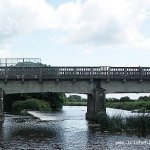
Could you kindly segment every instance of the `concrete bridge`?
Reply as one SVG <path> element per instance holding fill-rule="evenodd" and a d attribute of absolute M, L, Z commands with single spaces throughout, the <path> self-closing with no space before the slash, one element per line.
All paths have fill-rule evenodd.
<path fill-rule="evenodd" d="M 106 107 L 105 94 L 110 93 L 150 93 L 150 67 L 110 67 L 106 66 L 92 67 L 65 67 L 37 66 L 29 67 L 21 66 L 23 67 L 13 66 L 0 66 L 0 85 L 1 91 L 0 98 L 1 96 L 0 105 L 0 116 L 3 116 L 3 97 L 4 93 L 6 94 L 21 93 L 30 93 L 51 92 L 76 93 L 83 94 L 87 94 L 88 96 L 87 112 L 86 116 L 87 120 L 96 120 L 97 114 L 101 111 L 106 112 Z"/>

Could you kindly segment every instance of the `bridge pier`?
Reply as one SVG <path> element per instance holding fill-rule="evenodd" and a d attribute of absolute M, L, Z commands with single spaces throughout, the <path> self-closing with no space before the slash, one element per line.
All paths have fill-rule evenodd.
<path fill-rule="evenodd" d="M 94 95 L 92 94 L 88 94 L 87 105 L 87 111 L 86 116 L 86 120 L 93 121 L 94 121 L 95 110 L 95 106 Z"/>
<path fill-rule="evenodd" d="M 101 112 L 107 113 L 106 112 L 106 103 L 105 94 L 105 90 L 101 88 L 95 88 L 97 89 L 93 90 L 93 94 L 89 94 L 88 96 L 87 107 L 86 119 L 90 121 L 96 121 L 98 120 L 97 116 L 98 118 L 98 113 Z"/>
<path fill-rule="evenodd" d="M 4 120 L 4 116 L 3 103 L 3 96 L 4 94 L 2 90 L 0 90 L 0 122 L 1 124 Z"/>

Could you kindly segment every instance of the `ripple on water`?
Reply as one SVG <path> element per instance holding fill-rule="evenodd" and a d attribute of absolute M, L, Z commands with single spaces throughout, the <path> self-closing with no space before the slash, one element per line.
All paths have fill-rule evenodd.
<path fill-rule="evenodd" d="M 137 140 L 145 141 L 145 140 L 149 142 L 150 138 L 148 137 L 144 138 L 135 136 L 119 135 L 114 135 L 107 133 L 102 133 L 97 129 L 97 125 L 89 123 L 85 120 L 86 107 L 77 107 L 71 106 L 73 107 L 65 107 L 63 111 L 59 113 L 41 113 L 37 112 L 37 114 L 43 117 L 47 117 L 49 118 L 54 117 L 57 119 L 49 120 L 44 121 L 36 118 L 30 117 L 20 116 L 6 115 L 5 121 L 3 125 L 0 129 L 0 148 L 3 150 L 23 150 L 30 149 L 37 150 L 60 150 L 58 149 L 65 150 L 105 150 L 140 150 L 138 149 L 149 150 L 150 144 L 141 145 L 136 143 L 132 143 L 132 141 L 139 141 Z M 123 144 L 116 143 L 120 141 L 126 142 Z M 127 144 L 128 141 L 132 144 Z"/>

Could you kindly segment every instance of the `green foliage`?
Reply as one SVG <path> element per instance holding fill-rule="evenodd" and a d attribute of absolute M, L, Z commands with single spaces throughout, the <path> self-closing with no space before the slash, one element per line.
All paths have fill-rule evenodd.
<path fill-rule="evenodd" d="M 150 116 L 148 115 L 143 115 L 141 116 L 133 116 L 135 117 L 131 116 L 127 118 L 126 119 L 126 128 L 129 129 L 135 129 L 140 131 L 141 129 L 141 131 L 145 130 L 143 131 L 150 130 Z"/>
<path fill-rule="evenodd" d="M 66 106 L 87 106 L 87 99 L 80 97 L 82 96 L 76 95 L 70 95 L 69 97 L 65 99 L 64 104 Z"/>
<path fill-rule="evenodd" d="M 66 106 L 87 106 L 87 101 L 73 102 L 67 101 L 63 104 Z"/>
<path fill-rule="evenodd" d="M 115 116 L 111 117 L 108 117 L 108 129 L 112 131 L 120 131 L 125 127 L 124 120 L 121 116 Z"/>
<path fill-rule="evenodd" d="M 106 102 L 119 102 L 120 100 L 116 98 L 106 98 Z"/>
<path fill-rule="evenodd" d="M 81 101 L 82 100 L 81 96 L 77 95 L 71 95 L 66 99 L 69 101 L 76 101 L 74 102 Z"/>
<path fill-rule="evenodd" d="M 7 94 L 9 95 L 5 95 L 4 98 L 4 111 L 9 112 L 11 112 L 12 108 L 12 104 L 16 101 L 23 101 L 28 98 L 24 96 L 26 95 L 22 94 Z"/>
<path fill-rule="evenodd" d="M 59 110 L 61 109 L 66 98 L 66 95 L 62 93 L 30 93 L 26 94 L 14 94 L 6 95 L 4 98 L 4 110 L 8 112 L 12 112 L 12 103 L 16 101 L 23 101 L 27 99 L 36 98 L 34 99 L 44 100 L 48 102 L 54 111 L 55 110 Z"/>
<path fill-rule="evenodd" d="M 23 101 L 17 101 L 13 103 L 12 106 L 12 110 L 14 114 L 20 114 L 21 110 L 23 109 L 22 104 L 23 106 Z"/>
<path fill-rule="evenodd" d="M 23 62 L 19 62 L 14 66 L 19 67 L 47 67 L 47 65 L 45 64 L 39 63 L 38 61 L 38 63 L 27 61 Z"/>
<path fill-rule="evenodd" d="M 32 98 L 33 99 L 28 99 L 24 101 L 18 101 L 14 102 L 12 106 L 12 110 L 14 114 L 20 114 L 22 110 L 31 110 L 46 111 L 50 111 L 51 109 L 49 103 L 43 100 L 40 100 Z"/>
<path fill-rule="evenodd" d="M 150 99 L 150 97 L 146 96 L 141 96 L 137 99 L 140 101 L 149 101 Z"/>
<path fill-rule="evenodd" d="M 119 109 L 130 110 L 138 109 L 145 108 L 146 110 L 150 110 L 150 101 L 132 101 L 128 102 L 107 102 L 107 107 Z"/>
<path fill-rule="evenodd" d="M 99 112 L 97 117 L 99 125 L 100 125 L 100 130 L 102 130 L 102 131 L 107 129 L 108 127 L 108 118 L 107 114 L 103 112 Z"/>
<path fill-rule="evenodd" d="M 121 97 L 120 100 L 122 102 L 130 101 L 130 98 L 127 96 L 123 97 Z"/>
<path fill-rule="evenodd" d="M 107 130 L 115 132 L 117 131 L 121 132 L 123 130 L 135 130 L 139 132 L 140 131 L 150 131 L 150 116 L 148 115 L 136 116 L 132 116 L 124 118 L 120 116 L 116 116 L 110 117 L 106 115 L 101 114 L 101 115 L 97 116 L 99 117 L 98 120 L 100 127 L 101 130 L 104 131 L 102 130 Z"/>
<path fill-rule="evenodd" d="M 65 98 L 64 94 L 58 93 L 56 94 L 58 95 L 54 95 L 50 97 L 50 105 L 53 111 L 54 109 L 54 111 L 57 110 L 61 110 L 64 102 L 64 98 Z"/>

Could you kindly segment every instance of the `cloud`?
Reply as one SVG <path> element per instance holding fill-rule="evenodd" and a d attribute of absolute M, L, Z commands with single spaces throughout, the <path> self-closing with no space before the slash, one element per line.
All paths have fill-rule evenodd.
<path fill-rule="evenodd" d="M 84 51 L 85 54 L 91 54 L 93 50 L 90 48 L 85 48 Z"/>
<path fill-rule="evenodd" d="M 45 0 L 4 0 L 0 0 L 0 27 L 1 33 L 0 37 L 7 38 L 21 33 L 28 32 L 34 29 L 41 29 L 54 28 L 55 25 L 53 23 L 57 21 L 53 21 L 55 16 L 55 12 L 52 7 L 45 2 Z"/>
<path fill-rule="evenodd" d="M 30 32 L 34 30 L 47 30 L 49 33 L 52 29 L 57 31 L 57 37 L 55 34 L 54 38 L 60 40 L 65 43 L 69 43 L 74 44 L 90 47 L 98 46 L 122 46 L 143 47 L 145 48 L 150 45 L 150 39 L 145 37 L 140 31 L 140 27 L 145 23 L 145 20 L 149 19 L 150 11 L 150 0 L 112 0 L 77 0 L 66 3 L 62 3 L 58 6 L 54 7 L 46 2 L 46 0 L 0 0 L 0 45 L 10 44 L 7 42 L 22 34 Z M 4 49 L 5 46 L 0 46 L 0 50 Z"/>
<path fill-rule="evenodd" d="M 11 45 L 13 40 L 15 40 L 16 37 L 29 32 L 36 29 L 43 30 L 49 29 L 51 26 L 51 23 L 53 19 L 54 14 L 53 12 L 53 8 L 49 5 L 43 0 L 0 0 L 0 54 L 6 51 L 6 57 L 8 53 L 7 53 L 9 45 Z M 55 26 L 53 25 L 52 25 L 53 28 Z M 52 13 L 52 17 L 51 15 Z"/>
<path fill-rule="evenodd" d="M 147 17 L 148 17 L 150 8 L 150 1 L 146 0 L 141 1 L 139 0 L 131 0 L 133 1 L 125 0 L 104 0 L 106 1 L 100 0 L 92 0 L 94 1 L 87 0 L 85 3 L 80 5 L 80 7 L 75 2 L 73 6 L 77 8 L 75 9 L 79 9 L 78 13 L 74 20 L 69 27 L 73 27 L 68 29 L 69 33 L 64 37 L 64 41 L 70 43 L 83 44 L 87 45 L 100 46 L 119 46 L 124 45 L 129 46 L 133 46 L 144 45 L 142 44 L 137 44 L 140 43 L 144 43 L 145 39 L 144 34 L 143 36 L 139 29 L 142 24 Z M 63 5 L 64 10 L 68 10 L 66 8 L 66 4 Z M 68 18 L 68 23 L 69 25 L 70 21 Z M 74 15 L 74 12 L 75 8 L 72 11 Z M 59 6 L 58 8 L 57 12 L 58 10 L 59 12 Z M 68 13 L 71 14 L 71 12 Z"/>

